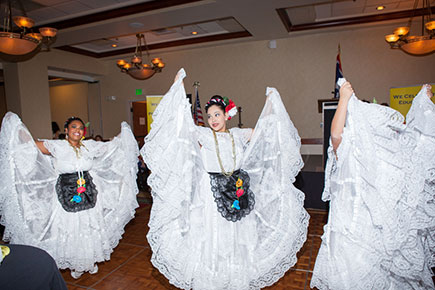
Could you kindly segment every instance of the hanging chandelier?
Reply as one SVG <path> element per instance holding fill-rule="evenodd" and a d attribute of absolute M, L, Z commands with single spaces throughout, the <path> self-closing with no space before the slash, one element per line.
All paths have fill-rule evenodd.
<path fill-rule="evenodd" d="M 147 79 L 151 77 L 156 73 L 161 72 L 165 65 L 160 58 L 153 58 L 150 63 L 149 58 L 149 53 L 144 34 L 136 34 L 137 42 L 136 49 L 133 57 L 130 63 L 127 62 L 122 59 L 117 61 L 117 66 L 122 70 L 120 71 L 126 73 L 132 77 L 139 80 L 143 80 Z M 147 61 L 145 64 L 142 57 L 142 47 L 144 47 L 146 52 Z M 142 46 L 142 41 L 143 39 L 144 46 Z"/>
<path fill-rule="evenodd" d="M 435 22 L 432 18 L 432 12 L 430 4 L 430 0 L 423 0 L 423 11 L 427 9 L 428 11 L 427 15 L 423 12 L 422 19 L 422 30 L 421 35 L 413 36 L 409 35 L 410 30 L 412 22 L 414 15 L 411 16 L 408 22 L 408 26 L 399 27 L 394 30 L 394 34 L 390 34 L 385 36 L 385 40 L 390 44 L 391 48 L 399 48 L 409 54 L 416 55 L 424 55 L 432 53 L 435 51 Z M 415 0 L 413 10 L 414 14 L 419 0 Z M 425 35 L 425 30 L 429 33 Z"/>
<path fill-rule="evenodd" d="M 39 33 L 33 32 L 32 27 L 34 26 L 34 22 L 31 18 L 27 17 L 26 13 L 22 4 L 19 0 L 16 1 L 19 5 L 23 16 L 12 16 L 12 9 L 11 0 L 8 0 L 4 10 L 5 14 L 3 18 L 3 30 L 0 34 L 0 58 L 7 61 L 17 62 L 27 60 L 34 56 L 40 51 L 42 46 L 44 46 L 48 52 L 50 45 L 54 43 L 56 39 L 57 29 L 46 27 L 39 28 Z M 14 30 L 13 24 L 15 24 L 18 28 Z"/>

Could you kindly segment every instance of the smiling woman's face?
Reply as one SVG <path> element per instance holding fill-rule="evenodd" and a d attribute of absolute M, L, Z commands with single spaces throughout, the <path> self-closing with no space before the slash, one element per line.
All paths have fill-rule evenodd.
<path fill-rule="evenodd" d="M 220 107 L 216 105 L 213 105 L 208 108 L 207 113 L 208 122 L 211 128 L 216 131 L 219 132 L 225 132 L 226 128 L 226 121 L 228 118 L 227 113 L 224 112 Z"/>
<path fill-rule="evenodd" d="M 80 141 L 84 134 L 84 126 L 81 121 L 75 120 L 71 122 L 65 130 L 68 137 L 68 140 L 72 141 L 76 141 L 76 142 Z"/>

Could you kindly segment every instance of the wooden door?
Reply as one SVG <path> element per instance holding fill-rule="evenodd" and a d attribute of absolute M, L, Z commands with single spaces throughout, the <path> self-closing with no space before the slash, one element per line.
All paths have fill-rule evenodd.
<path fill-rule="evenodd" d="M 144 143 L 144 138 L 147 134 L 147 110 L 146 101 L 138 101 L 132 103 L 133 123 L 133 134 L 135 135 L 136 139 L 138 142 L 140 147 L 142 147 Z"/>

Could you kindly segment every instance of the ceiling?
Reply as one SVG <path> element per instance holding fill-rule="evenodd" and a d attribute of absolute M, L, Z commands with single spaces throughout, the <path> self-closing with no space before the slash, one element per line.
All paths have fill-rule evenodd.
<path fill-rule="evenodd" d="M 319 33 L 327 28 L 349 25 L 363 25 L 367 23 L 382 25 L 387 21 L 402 19 L 404 24 L 411 15 L 422 15 L 428 11 L 421 8 L 423 0 L 421 0 L 414 11 L 414 1 L 402 0 L 226 0 L 22 0 L 21 3 L 28 16 L 35 20 L 35 28 L 46 26 L 54 27 L 59 30 L 56 42 L 53 47 L 98 58 L 111 57 L 134 52 L 136 44 L 136 33 L 144 33 L 149 50 L 168 48 L 179 49 L 187 45 L 214 44 L 225 41 L 270 40 L 290 37 L 294 32 L 315 30 Z M 21 15 L 20 2 L 12 0 L 13 15 Z M 435 0 L 426 0 L 431 3 L 433 15 L 435 13 Z M 385 9 L 378 11 L 375 7 L 385 5 Z M 3 14 L 6 1 L 1 1 Z"/>

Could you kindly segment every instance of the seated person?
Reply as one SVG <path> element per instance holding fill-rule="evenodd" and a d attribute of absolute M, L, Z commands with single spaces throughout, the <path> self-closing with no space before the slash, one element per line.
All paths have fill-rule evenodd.
<path fill-rule="evenodd" d="M 0 245 L 2 252 L 0 260 L 0 289 L 5 290 L 67 290 L 66 284 L 62 277 L 54 260 L 48 253 L 41 249 L 29 246 L 9 244 L 10 245 Z"/>

